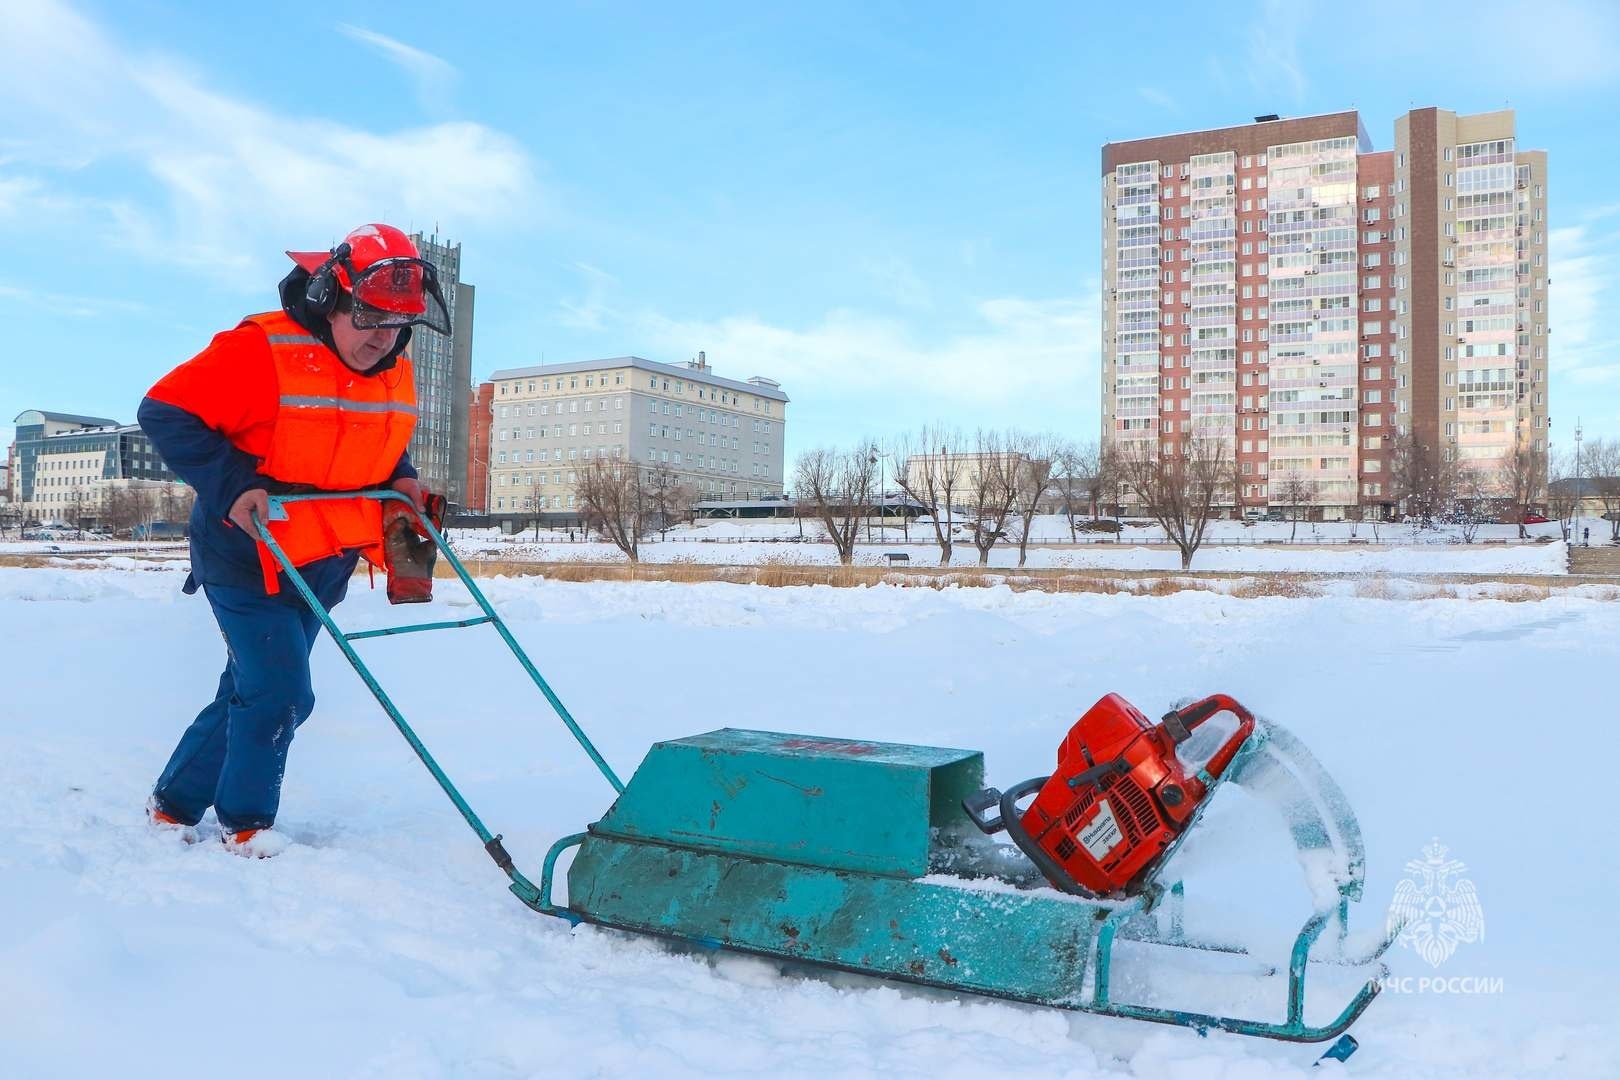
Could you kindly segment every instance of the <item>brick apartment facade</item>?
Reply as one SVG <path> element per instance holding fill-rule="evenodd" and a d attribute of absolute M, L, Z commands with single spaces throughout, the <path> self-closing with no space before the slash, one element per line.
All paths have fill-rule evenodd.
<path fill-rule="evenodd" d="M 1303 479 L 1324 516 L 1337 518 L 1357 507 L 1385 517 L 1394 511 L 1389 475 L 1392 446 L 1407 431 L 1470 466 L 1492 472 L 1520 443 L 1546 449 L 1546 154 L 1516 149 L 1511 111 L 1469 116 L 1423 108 L 1399 118 L 1394 150 L 1375 152 L 1357 113 L 1346 112 L 1108 144 L 1102 150 L 1103 301 L 1102 348 L 1103 439 L 1118 445 L 1154 440 L 1162 453 L 1180 454 L 1193 436 L 1226 440 L 1238 470 L 1238 507 L 1255 510 L 1282 504 L 1276 486 Z"/>
<path fill-rule="evenodd" d="M 465 507 L 470 512 L 487 513 L 489 508 L 489 476 L 493 414 L 492 403 L 495 396 L 495 383 L 483 382 L 471 391 L 468 425 L 468 443 L 466 452 Z"/>

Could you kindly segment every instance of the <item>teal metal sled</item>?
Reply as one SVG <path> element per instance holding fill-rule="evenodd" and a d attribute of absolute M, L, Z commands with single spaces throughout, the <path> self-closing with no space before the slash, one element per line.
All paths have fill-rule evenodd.
<path fill-rule="evenodd" d="M 984 785 L 983 755 L 975 751 L 729 729 L 657 743 L 624 786 L 542 678 L 439 533 L 420 520 L 484 614 L 473 619 L 343 634 L 261 525 L 260 533 L 307 602 L 510 881 L 510 890 L 532 910 L 568 920 L 950 990 L 1110 1016 L 1298 1042 L 1339 1040 L 1325 1056 L 1346 1057 L 1356 1044 L 1344 1033 L 1375 997 L 1386 971 L 1378 960 L 1401 928 L 1395 927 L 1362 956 L 1348 952 L 1348 903 L 1360 899 L 1365 859 L 1358 827 L 1342 792 L 1301 745 L 1282 728 L 1260 724 L 1222 776 L 1279 807 L 1318 886 L 1332 888 L 1298 932 L 1289 958 L 1285 1016 L 1268 1022 L 1115 1000 L 1116 943 L 1123 940 L 1166 951 L 1243 954 L 1239 946 L 1193 940 L 1183 931 L 1181 883 L 1155 883 L 1119 901 L 1078 896 L 1054 890 L 1021 852 L 978 833 L 961 804 Z M 353 642 L 368 637 L 491 623 L 617 794 L 617 800 L 587 831 L 557 840 L 545 857 L 538 887 L 523 875 L 434 761 L 355 651 Z M 1369 968 L 1369 977 L 1330 1020 L 1312 1025 L 1305 1018 L 1305 978 L 1313 962 Z M 566 903 L 551 898 L 559 857 L 574 847 Z M 272 517 L 282 502 L 322 496 L 272 497 Z M 406 500 L 393 492 L 370 492 L 379 499 Z"/>
<path fill-rule="evenodd" d="M 1304 1020 L 1304 980 L 1313 948 L 1331 925 L 1337 931 L 1320 951 L 1337 963 L 1372 964 L 1378 955 L 1346 957 L 1342 950 L 1346 895 L 1332 909 L 1314 913 L 1299 932 L 1290 959 L 1286 1018 L 1270 1022 L 1117 1002 L 1112 993 L 1115 942 L 1122 938 L 1167 948 L 1240 953 L 1239 947 L 1191 941 L 1180 930 L 1183 891 L 1177 884 L 1118 901 L 1078 897 L 1052 889 L 1017 850 L 976 836 L 960 804 L 984 784 L 980 752 L 728 729 L 656 744 L 607 814 L 583 835 L 568 875 L 568 913 L 599 925 L 954 990 L 1113 1016 L 1303 1042 L 1340 1037 L 1378 993 L 1378 978 L 1369 979 L 1329 1022 L 1313 1026 Z M 1266 773 L 1258 747 L 1236 771 L 1252 777 Z"/>

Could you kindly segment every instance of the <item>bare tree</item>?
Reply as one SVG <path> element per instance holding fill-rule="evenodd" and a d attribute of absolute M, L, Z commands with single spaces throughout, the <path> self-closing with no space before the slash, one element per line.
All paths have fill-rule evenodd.
<path fill-rule="evenodd" d="M 680 477 L 667 462 L 660 462 L 648 469 L 643 482 L 653 519 L 662 539 L 666 536 L 668 529 L 691 518 L 693 497 L 692 489 L 680 481 Z"/>
<path fill-rule="evenodd" d="M 76 539 L 82 539 L 86 524 L 95 518 L 98 507 L 98 500 L 83 485 L 77 485 L 72 489 L 69 507 L 69 519 L 76 532 Z"/>
<path fill-rule="evenodd" d="M 1559 521 L 1563 538 L 1567 543 L 1571 538 L 1572 522 L 1580 501 L 1580 492 L 1577 488 L 1575 461 L 1573 453 L 1552 449 L 1549 454 L 1549 475 L 1547 504 L 1549 516 Z"/>
<path fill-rule="evenodd" d="M 951 512 L 955 501 L 963 491 L 965 465 L 961 435 L 952 429 L 941 427 L 925 427 L 918 436 L 903 438 L 897 442 L 893 454 L 898 474 L 897 483 L 904 494 L 930 511 L 937 543 L 940 549 L 940 566 L 951 563 L 953 547 Z"/>
<path fill-rule="evenodd" d="M 114 535 L 135 536 L 145 523 L 146 513 L 136 490 L 128 485 L 109 487 L 104 496 L 101 516 L 103 527 Z"/>
<path fill-rule="evenodd" d="M 1545 489 L 1547 469 L 1547 454 L 1543 451 L 1537 451 L 1529 441 L 1521 439 L 1511 454 L 1504 459 L 1497 471 L 1494 486 L 1501 492 L 1513 521 L 1517 524 L 1519 539 L 1527 537 L 1524 518 L 1538 502 Z M 1620 444 L 1616 444 L 1616 449 L 1620 451 Z M 1620 491 L 1616 500 L 1620 503 Z"/>
<path fill-rule="evenodd" d="M 1290 509 L 1291 528 L 1290 543 L 1296 539 L 1298 524 L 1303 510 L 1316 502 L 1317 490 L 1313 481 L 1294 471 L 1285 475 L 1280 484 L 1273 484 L 1271 489 L 1275 497 Z"/>
<path fill-rule="evenodd" d="M 876 475 L 876 457 L 870 452 L 868 440 L 851 450 L 820 448 L 802 453 L 796 461 L 794 487 L 805 510 L 818 520 L 835 546 L 840 562 L 845 565 L 851 565 L 860 523 L 863 517 L 871 513 Z"/>
<path fill-rule="evenodd" d="M 143 523 L 148 536 L 154 533 L 152 527 L 158 520 L 172 526 L 186 527 L 195 501 L 195 491 L 188 486 L 173 482 L 164 482 L 157 488 L 155 497 L 149 497 L 147 516 Z"/>
<path fill-rule="evenodd" d="M 1006 528 L 1018 496 L 1015 454 L 1011 438 L 994 431 L 980 430 L 975 436 L 973 453 L 966 469 L 966 495 L 973 518 L 971 537 L 981 566 L 988 565 L 990 551 L 1006 534 Z"/>
<path fill-rule="evenodd" d="M 1112 453 L 1096 441 L 1064 442 L 1058 449 L 1056 471 L 1060 477 L 1055 481 L 1061 494 L 1061 507 L 1073 541 L 1078 539 L 1080 516 L 1086 515 L 1095 522 L 1104 494 L 1113 489 Z"/>
<path fill-rule="evenodd" d="M 1620 440 L 1594 439 L 1583 447 L 1583 469 L 1589 477 L 1589 485 L 1602 504 L 1605 518 L 1609 521 L 1611 528 L 1611 542 L 1620 542 Z"/>
<path fill-rule="evenodd" d="M 597 458 L 577 475 L 575 492 L 584 522 L 612 542 L 633 563 L 639 561 L 639 544 L 647 522 L 649 503 L 640 466 L 625 461 Z"/>
<path fill-rule="evenodd" d="M 1026 566 L 1027 548 L 1038 508 L 1053 484 L 1053 476 L 1060 458 L 1061 446 L 1055 437 L 1045 434 L 1015 434 L 1008 439 L 1008 447 L 1012 457 L 1014 508 L 1020 520 L 1019 552 L 1018 567 Z"/>
<path fill-rule="evenodd" d="M 153 536 L 153 523 L 158 520 L 160 500 L 158 492 L 137 482 L 106 484 L 101 491 L 97 515 L 99 526 L 107 532 L 132 538 Z"/>
<path fill-rule="evenodd" d="M 538 542 L 540 538 L 540 531 L 543 512 L 547 506 L 540 483 L 535 483 L 528 494 L 523 499 L 523 509 L 533 514 L 534 541 Z M 540 473 L 542 479 L 545 473 Z"/>
<path fill-rule="evenodd" d="M 1140 441 L 1122 445 L 1117 456 L 1123 481 L 1180 551 L 1182 569 L 1187 569 L 1203 540 L 1208 523 L 1225 500 L 1235 501 L 1237 479 L 1228 440 L 1195 435 L 1182 443 L 1182 454 L 1160 454 L 1157 441 Z"/>
<path fill-rule="evenodd" d="M 1391 483 L 1393 494 L 1402 504 L 1407 515 L 1417 517 L 1424 528 L 1432 527 L 1435 517 L 1446 512 L 1454 501 L 1459 473 L 1457 463 L 1452 456 L 1408 432 L 1397 436 L 1394 442 L 1391 466 Z"/>
<path fill-rule="evenodd" d="M 1480 525 L 1490 514 L 1490 506 L 1492 502 L 1491 477 L 1478 467 L 1463 467 L 1458 469 L 1455 493 L 1455 511 L 1452 516 L 1459 529 L 1464 543 L 1472 544 L 1477 536 Z"/>

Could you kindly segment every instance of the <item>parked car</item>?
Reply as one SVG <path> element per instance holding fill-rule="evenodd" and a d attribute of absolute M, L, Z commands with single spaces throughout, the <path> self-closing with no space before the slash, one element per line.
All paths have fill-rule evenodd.
<path fill-rule="evenodd" d="M 1550 520 L 1547 516 L 1533 512 L 1526 512 L 1522 518 L 1522 523 L 1527 525 L 1548 523 Z"/>
<path fill-rule="evenodd" d="M 1243 511 L 1243 519 L 1246 521 L 1255 521 L 1262 520 L 1266 512 L 1258 508 L 1248 508 Z"/>
<path fill-rule="evenodd" d="M 1281 522 L 1287 520 L 1285 515 L 1282 510 L 1273 509 L 1267 511 L 1263 518 L 1264 521 L 1273 522 Z"/>

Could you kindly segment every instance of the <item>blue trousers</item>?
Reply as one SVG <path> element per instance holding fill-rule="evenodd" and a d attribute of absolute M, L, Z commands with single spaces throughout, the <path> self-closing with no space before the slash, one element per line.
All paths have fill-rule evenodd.
<path fill-rule="evenodd" d="M 181 737 L 152 794 L 158 807 L 181 822 L 195 824 L 212 804 L 221 827 L 231 832 L 271 827 L 276 817 L 288 752 L 294 733 L 314 708 L 308 656 L 321 629 L 318 617 L 285 580 L 281 592 L 271 597 L 260 588 L 241 588 L 204 584 L 203 589 L 227 645 L 227 660 L 214 700 L 204 707 Z M 344 598 L 349 577 L 346 573 L 315 575 L 310 584 L 328 611 Z"/>

